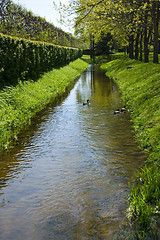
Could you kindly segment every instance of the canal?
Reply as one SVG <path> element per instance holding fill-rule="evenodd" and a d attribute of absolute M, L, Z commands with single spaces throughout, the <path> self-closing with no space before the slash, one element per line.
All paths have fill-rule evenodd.
<path fill-rule="evenodd" d="M 130 120 L 130 115 L 128 112 L 117 115 L 113 114 L 116 109 L 123 106 L 120 92 L 116 83 L 105 76 L 104 72 L 100 70 L 98 66 L 90 65 L 88 69 L 80 76 L 73 88 L 65 98 L 61 99 L 55 104 L 51 104 L 34 118 L 29 129 L 24 131 L 19 137 L 18 142 L 9 153 L 0 153 L 0 239 L 7 240 L 39 240 L 43 239 L 62 240 L 106 240 L 111 239 L 124 219 L 126 211 L 127 205 L 126 197 L 129 192 L 128 184 L 133 177 L 134 171 L 142 165 L 145 159 L 145 155 L 139 150 L 135 141 Z M 83 102 L 90 99 L 90 106 L 83 106 Z"/>

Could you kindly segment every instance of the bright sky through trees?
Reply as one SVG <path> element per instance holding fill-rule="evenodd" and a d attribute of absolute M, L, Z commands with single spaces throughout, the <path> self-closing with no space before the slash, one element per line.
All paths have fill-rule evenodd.
<path fill-rule="evenodd" d="M 58 21 L 60 18 L 59 12 L 55 10 L 53 4 L 53 0 L 14 0 L 12 1 L 21 5 L 27 9 L 27 10 L 31 10 L 34 14 L 42 17 L 46 17 L 44 18 L 49 22 L 53 23 L 54 25 L 55 26 L 62 29 L 63 31 L 73 33 L 74 31 L 71 27 L 67 27 L 59 23 Z M 68 0 L 55 0 L 56 4 L 58 4 L 61 2 L 65 4 L 68 4 Z"/>

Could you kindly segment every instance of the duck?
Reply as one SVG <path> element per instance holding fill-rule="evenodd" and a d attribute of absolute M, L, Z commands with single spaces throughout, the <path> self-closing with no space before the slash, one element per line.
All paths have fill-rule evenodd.
<path fill-rule="evenodd" d="M 120 110 L 118 108 L 115 112 L 114 110 L 114 114 L 120 114 Z"/>
<path fill-rule="evenodd" d="M 88 99 L 87 102 L 84 102 L 83 105 L 89 105 L 90 104 Z"/>
<path fill-rule="evenodd" d="M 125 112 L 126 111 L 125 104 L 124 107 L 121 108 L 121 112 Z"/>

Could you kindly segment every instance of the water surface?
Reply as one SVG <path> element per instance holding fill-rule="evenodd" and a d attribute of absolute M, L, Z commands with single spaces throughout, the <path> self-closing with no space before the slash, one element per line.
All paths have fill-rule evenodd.
<path fill-rule="evenodd" d="M 128 183 L 132 179 L 134 171 L 143 164 L 145 157 L 143 153 L 139 150 L 134 138 L 129 113 L 117 115 L 113 114 L 114 110 L 123 105 L 121 99 L 121 95 L 115 82 L 107 78 L 104 73 L 96 66 L 90 66 L 81 76 L 66 98 L 59 101 L 59 103 L 51 105 L 39 114 L 33 121 L 31 127 L 20 135 L 20 139 L 14 149 L 9 153 L 0 154 L 0 239 L 7 240 L 33 240 L 47 239 L 62 240 L 71 240 L 110 239 L 117 230 L 119 225 L 124 219 L 127 206 L 126 196 L 129 192 Z M 81 104 L 89 98 L 91 103 L 88 107 Z"/>

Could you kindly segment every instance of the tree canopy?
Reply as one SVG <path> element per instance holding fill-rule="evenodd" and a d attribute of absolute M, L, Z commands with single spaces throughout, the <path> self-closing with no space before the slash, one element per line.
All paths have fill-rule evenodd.
<path fill-rule="evenodd" d="M 149 46 L 153 46 L 154 58 L 153 60 L 156 64 L 158 61 L 159 37 L 160 29 L 159 25 L 160 19 L 160 4 L 159 0 L 82 0 L 74 1 L 76 0 L 71 0 L 69 6 L 61 6 L 61 10 L 67 12 L 68 16 L 74 16 L 74 24 L 77 35 L 85 36 L 89 39 L 94 36 L 95 41 L 98 41 L 102 35 L 106 34 L 111 33 L 113 37 L 117 41 L 123 46 L 128 46 L 129 57 L 138 59 L 142 60 L 142 55 L 144 52 L 144 58 L 145 62 L 148 62 Z M 61 16 L 65 17 L 64 12 Z"/>

